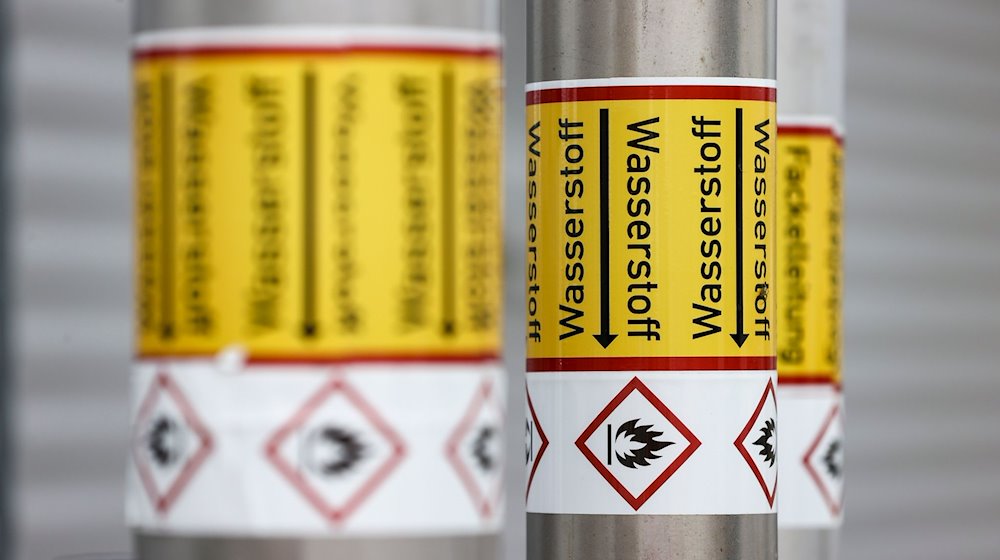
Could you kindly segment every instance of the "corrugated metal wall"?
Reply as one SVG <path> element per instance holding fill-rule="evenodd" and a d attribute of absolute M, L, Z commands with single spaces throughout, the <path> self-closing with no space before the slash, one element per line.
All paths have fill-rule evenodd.
<path fill-rule="evenodd" d="M 994 0 L 936 2 L 932 0 L 852 1 L 848 46 L 846 353 L 849 447 L 848 519 L 844 535 L 844 559 L 984 559 L 1000 557 L 1000 244 L 1000 4 Z M 127 550 L 128 540 L 122 525 L 121 493 L 127 437 L 126 383 L 129 351 L 129 224 L 127 18 L 124 0 L 15 0 L 12 12 L 13 139 L 15 236 L 13 312 L 17 399 L 15 509 L 19 560 L 43 560 L 67 554 Z M 511 345 L 519 345 L 521 261 L 521 126 L 522 37 L 516 32 L 509 39 L 508 237 Z M 520 558 L 522 531 L 520 515 L 512 515 L 509 558 Z M 515 31 L 524 16 L 519 0 L 508 2 L 508 28 Z M 520 473 L 513 475 L 511 504 L 519 504 Z M 513 348 L 511 363 L 520 363 L 520 348 Z"/>
<path fill-rule="evenodd" d="M 1000 1 L 852 1 L 848 22 L 847 174 L 845 375 L 847 385 L 848 485 L 845 558 L 1000 559 L 1000 218 Z"/>
<path fill-rule="evenodd" d="M 72 553 L 127 549 L 121 494 L 127 436 L 127 367 L 130 350 L 130 273 L 129 106 L 126 2 L 107 0 L 13 0 L 11 71 L 13 93 L 14 251 L 13 263 L 15 296 L 11 301 L 14 337 L 16 437 L 14 506 L 18 559 L 44 560 Z"/>

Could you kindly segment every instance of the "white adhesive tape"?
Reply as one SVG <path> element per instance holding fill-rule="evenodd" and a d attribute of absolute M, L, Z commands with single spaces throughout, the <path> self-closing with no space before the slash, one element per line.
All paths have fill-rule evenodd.
<path fill-rule="evenodd" d="M 541 513 L 606 514 L 744 514 L 774 513 L 777 476 L 775 454 L 777 441 L 775 371 L 715 372 L 607 372 L 529 373 L 525 427 L 525 451 L 527 511 Z"/>
<path fill-rule="evenodd" d="M 824 529 L 840 527 L 843 509 L 844 452 L 842 395 L 834 384 L 792 385 L 780 384 L 778 390 L 780 413 L 783 418 L 796 420 L 783 424 L 779 465 L 781 473 L 782 492 L 779 501 L 779 528 Z"/>

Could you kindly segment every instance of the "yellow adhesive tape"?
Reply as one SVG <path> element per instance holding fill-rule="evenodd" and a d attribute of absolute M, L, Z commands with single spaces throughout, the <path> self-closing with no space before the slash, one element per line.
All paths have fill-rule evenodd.
<path fill-rule="evenodd" d="M 778 142 L 778 276 L 778 303 L 780 327 L 777 338 L 779 381 L 840 382 L 842 259 L 842 143 L 832 127 L 800 126 L 783 124 L 779 127 Z"/>
<path fill-rule="evenodd" d="M 500 336 L 499 64 L 496 49 L 398 48 L 262 48 L 138 50 L 134 64 L 137 343 L 140 357 L 212 354 L 232 344 L 244 347 L 253 359 L 381 359 L 494 357 L 498 352 Z"/>
<path fill-rule="evenodd" d="M 527 110 L 527 333 L 529 370 L 628 369 L 702 370 L 773 369 L 775 341 L 775 105 L 773 88 L 734 80 L 728 84 L 621 83 L 597 80 L 595 85 L 530 89 Z"/>

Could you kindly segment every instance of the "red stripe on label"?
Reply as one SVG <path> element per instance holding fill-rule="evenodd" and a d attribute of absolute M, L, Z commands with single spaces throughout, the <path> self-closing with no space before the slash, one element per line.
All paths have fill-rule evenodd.
<path fill-rule="evenodd" d="M 153 47 L 136 49 L 133 53 L 134 60 L 204 56 L 322 56 L 351 54 L 454 55 L 476 57 L 499 57 L 499 49 L 492 47 L 479 47 L 475 48 L 440 46 L 362 45 L 346 46 L 292 45 L 271 46 L 257 45 L 214 45 L 212 46 L 193 46 Z"/>
<path fill-rule="evenodd" d="M 825 373 L 821 372 L 806 374 L 797 374 L 793 377 L 783 376 L 779 370 L 778 384 L 782 386 L 809 385 L 814 385 L 831 386 L 840 389 L 841 383 L 832 379 L 832 373 Z"/>
<path fill-rule="evenodd" d="M 496 353 L 470 353 L 468 354 L 360 354 L 338 356 L 293 356 L 281 355 L 249 356 L 245 363 L 249 365 L 315 365 L 319 366 L 332 365 L 382 363 L 401 364 L 433 363 L 464 364 L 479 364 L 500 361 L 500 355 Z M 135 356 L 136 360 L 146 360 L 151 361 L 176 359 L 180 360 L 191 359 L 215 359 L 218 354 L 202 353 L 186 353 L 172 352 L 170 353 L 142 353 Z"/>
<path fill-rule="evenodd" d="M 837 133 L 833 127 L 821 125 L 784 125 L 778 124 L 778 133 L 785 135 L 825 136 L 833 137 L 838 144 L 843 145 L 843 137 Z"/>
<path fill-rule="evenodd" d="M 776 89 L 771 87 L 754 86 L 706 85 L 622 85 L 620 86 L 592 86 L 546 89 L 526 92 L 526 105 L 588 101 L 683 99 L 739 100 L 756 101 L 776 101 Z"/>
<path fill-rule="evenodd" d="M 673 356 L 669 357 L 578 357 L 556 358 L 530 358 L 526 360 L 526 371 L 531 372 L 618 371 L 733 371 L 744 370 L 751 371 L 774 370 L 776 366 L 776 356 Z"/>

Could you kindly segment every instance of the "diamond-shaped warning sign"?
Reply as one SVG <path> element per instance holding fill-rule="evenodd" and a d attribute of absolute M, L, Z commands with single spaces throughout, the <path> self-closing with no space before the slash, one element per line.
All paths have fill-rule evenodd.
<path fill-rule="evenodd" d="M 773 508 L 777 482 L 777 463 L 776 398 L 773 384 L 770 379 L 751 417 L 734 443 L 756 477 L 770 506 Z"/>
<path fill-rule="evenodd" d="M 526 384 L 525 452 L 525 463 L 528 473 L 525 497 L 529 496 L 534 476 L 540 462 L 549 444 L 547 437 L 538 420 L 529 391 Z"/>
<path fill-rule="evenodd" d="M 404 442 L 395 431 L 361 395 L 341 377 L 336 377 L 322 387 L 267 442 L 265 452 L 268 459 L 317 511 L 333 524 L 341 524 L 371 496 L 401 462 L 405 454 Z"/>
<path fill-rule="evenodd" d="M 502 473 L 503 469 L 502 450 L 502 434 L 503 416 L 499 403 L 493 394 L 492 382 L 486 379 L 476 392 L 465 414 L 447 441 L 445 452 L 448 459 L 458 475 L 480 514 L 485 519 L 490 518 L 495 512 L 502 490 Z"/>
<path fill-rule="evenodd" d="M 844 462 L 843 449 L 843 424 L 839 405 L 834 405 L 825 420 L 812 444 L 803 458 L 804 465 L 818 488 L 831 512 L 834 517 L 839 516 L 842 506 L 842 491 Z"/>
<path fill-rule="evenodd" d="M 639 378 L 633 378 L 597 415 L 576 441 L 576 446 L 607 482 L 636 510 L 651 498 L 699 447 L 702 443 L 695 436 Z"/>
<path fill-rule="evenodd" d="M 135 421 L 136 431 L 134 438 L 133 453 L 137 471 L 148 496 L 156 511 L 161 515 L 165 514 L 176 501 L 201 465 L 212 451 L 213 443 L 212 437 L 180 389 L 167 373 L 159 373 L 155 377 L 151 386 L 141 404 Z"/>

